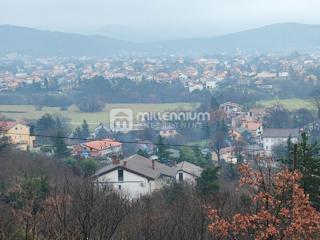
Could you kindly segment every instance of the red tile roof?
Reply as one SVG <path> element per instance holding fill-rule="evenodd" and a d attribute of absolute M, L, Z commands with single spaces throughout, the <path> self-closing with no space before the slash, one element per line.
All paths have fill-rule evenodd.
<path fill-rule="evenodd" d="M 97 140 L 84 143 L 82 144 L 89 148 L 93 149 L 94 150 L 101 150 L 106 149 L 110 147 L 114 147 L 122 145 L 123 144 L 112 139 L 105 139 L 101 140 Z"/>
<path fill-rule="evenodd" d="M 1 131 L 3 129 L 5 131 L 7 131 L 19 123 L 17 122 L 1 121 L 0 122 L 0 127 Z"/>
<path fill-rule="evenodd" d="M 245 127 L 251 131 L 257 130 L 261 125 L 262 127 L 262 123 L 260 122 L 246 122 L 244 125 Z"/>

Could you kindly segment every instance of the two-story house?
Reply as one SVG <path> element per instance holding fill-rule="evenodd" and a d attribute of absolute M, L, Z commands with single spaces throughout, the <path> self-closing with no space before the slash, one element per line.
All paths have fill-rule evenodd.
<path fill-rule="evenodd" d="M 154 191 L 160 189 L 164 186 L 170 184 L 175 178 L 176 173 L 175 169 L 168 166 L 160 163 L 155 160 L 152 160 L 136 154 L 129 157 L 119 161 L 114 157 L 112 163 L 104 167 L 98 171 L 95 175 L 97 179 L 98 184 L 103 188 L 107 188 L 111 187 L 125 194 L 130 198 L 137 198 L 143 195 L 150 194 Z"/>
<path fill-rule="evenodd" d="M 263 126 L 262 122 L 254 121 L 244 121 L 242 124 L 243 127 L 247 129 L 251 134 L 253 138 L 259 141 L 260 141 L 260 137 L 262 136 L 263 132 Z"/>
<path fill-rule="evenodd" d="M 30 127 L 23 123 L 17 122 L 2 121 L 1 123 L 0 121 L 0 134 L 1 134 L 3 138 L 5 138 L 7 143 L 15 145 L 18 149 L 26 151 L 26 150 L 30 150 L 34 148 L 34 145 L 36 138 L 35 136 L 31 136 L 31 132 Z"/>
<path fill-rule="evenodd" d="M 240 115 L 241 113 L 241 106 L 239 104 L 231 102 L 225 102 L 227 103 L 220 104 L 219 109 L 223 110 L 228 118 L 233 118 Z"/>

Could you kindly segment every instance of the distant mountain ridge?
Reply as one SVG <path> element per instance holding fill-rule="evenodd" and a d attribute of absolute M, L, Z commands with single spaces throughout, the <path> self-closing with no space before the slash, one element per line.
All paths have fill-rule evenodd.
<path fill-rule="evenodd" d="M 191 49 L 192 51 L 213 53 L 221 52 L 232 53 L 239 49 L 240 50 L 252 52 L 287 51 L 297 50 L 304 51 L 314 49 L 320 47 L 320 25 L 311 25 L 295 23 L 281 23 L 279 24 L 268 25 L 260 28 L 252 29 L 210 38 L 189 39 L 176 41 L 170 41 L 162 43 L 162 48 L 168 51 L 173 50 L 178 51 Z"/>
<path fill-rule="evenodd" d="M 0 54 L 16 52 L 16 53 L 39 56 L 48 56 L 52 55 L 63 56 L 99 56 L 116 54 L 134 50 L 134 44 L 129 43 L 114 39 L 101 36 L 89 36 L 78 34 L 49 31 L 37 30 L 32 28 L 4 25 L 0 27 Z"/>
<path fill-rule="evenodd" d="M 13 52 L 30 55 L 39 56 L 106 56 L 118 54 L 144 53 L 147 54 L 175 54 L 179 53 L 186 54 L 204 53 L 208 54 L 219 53 L 234 53 L 237 49 L 252 52 L 287 51 L 291 51 L 295 50 L 302 51 L 320 49 L 320 25 L 311 25 L 295 23 L 281 23 L 224 35 L 216 37 L 206 38 L 186 39 L 167 41 L 161 41 L 149 43 L 131 43 L 103 36 L 91 35 L 92 36 L 78 34 L 36 30 L 31 28 L 4 25 L 0 27 L 0 54 L 13 53 Z"/>

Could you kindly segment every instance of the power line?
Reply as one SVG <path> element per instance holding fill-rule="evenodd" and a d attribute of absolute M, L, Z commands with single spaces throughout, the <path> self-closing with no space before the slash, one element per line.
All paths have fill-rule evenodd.
<path fill-rule="evenodd" d="M 16 133 L 9 133 L 9 135 L 17 135 L 28 136 L 33 137 L 31 136 L 38 137 L 50 138 L 63 139 L 73 140 L 90 141 L 95 141 L 95 139 L 86 138 L 72 137 L 63 136 L 51 135 L 34 134 Z M 197 147 L 198 145 L 177 144 L 156 143 L 139 141 L 129 141 L 117 140 L 113 140 L 124 144 L 139 144 L 154 145 L 163 146 L 182 147 Z"/>
<path fill-rule="evenodd" d="M 158 143 L 149 142 L 137 141 L 130 141 L 118 140 L 114 140 L 123 144 L 138 144 L 155 145 L 160 146 L 179 147 L 190 147 L 192 148 L 199 147 L 199 145 L 178 144 Z M 94 141 L 94 139 L 87 138 L 71 137 L 63 136 L 51 135 L 35 134 L 15 133 L 11 133 L 8 135 L 19 135 L 33 137 L 31 136 L 38 137 L 50 138 L 63 139 L 73 140 L 90 141 Z M 253 152 L 255 153 L 259 151 L 252 149 L 247 149 L 241 152 Z M 262 150 L 265 152 L 272 152 L 272 150 Z M 101 149 L 97 149 L 95 150 L 99 150 Z"/>

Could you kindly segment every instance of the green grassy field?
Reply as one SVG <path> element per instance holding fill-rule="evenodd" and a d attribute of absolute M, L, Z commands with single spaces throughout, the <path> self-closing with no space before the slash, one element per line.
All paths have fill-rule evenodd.
<path fill-rule="evenodd" d="M 95 126 L 101 122 L 105 123 L 109 121 L 109 113 L 111 109 L 118 108 L 127 108 L 132 109 L 133 113 L 135 114 L 139 112 L 160 112 L 178 110 L 193 110 L 200 104 L 196 103 L 166 103 L 164 104 L 107 104 L 104 110 L 100 112 L 94 113 L 85 113 L 78 110 L 76 106 L 72 106 L 66 111 L 62 111 L 56 107 L 45 107 L 40 111 L 35 110 L 34 106 L 30 105 L 0 105 L 0 112 L 1 114 L 16 120 L 37 119 L 47 113 L 54 114 L 59 114 L 70 119 L 70 123 L 74 126 L 79 125 L 85 119 L 89 123 L 91 127 Z"/>
<path fill-rule="evenodd" d="M 314 110 L 314 109 L 310 100 L 300 99 L 293 98 L 291 99 L 280 99 L 261 101 L 257 102 L 257 105 L 260 106 L 266 107 L 270 107 L 277 103 L 279 103 L 281 104 L 289 110 L 291 111 L 296 110 L 300 108 L 306 108 L 310 110 Z"/>
<path fill-rule="evenodd" d="M 186 145 L 194 146 L 199 145 L 197 146 L 204 147 L 208 147 L 208 141 L 206 140 L 202 140 L 198 141 L 190 142 Z"/>

